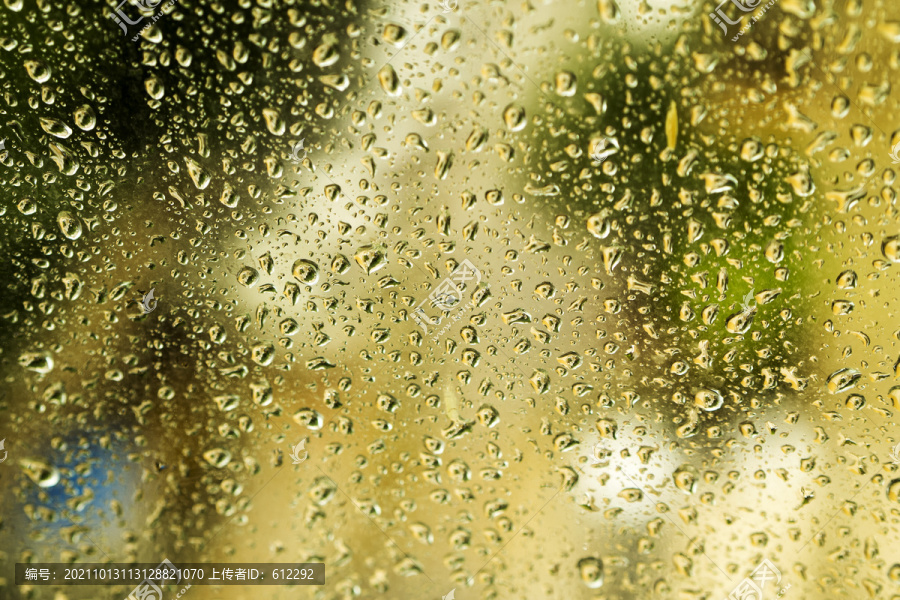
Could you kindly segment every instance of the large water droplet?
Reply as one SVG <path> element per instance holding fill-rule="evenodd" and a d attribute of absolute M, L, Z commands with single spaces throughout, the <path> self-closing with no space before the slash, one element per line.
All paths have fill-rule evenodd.
<path fill-rule="evenodd" d="M 600 558 L 592 557 L 587 557 L 578 561 L 577 565 L 581 579 L 588 588 L 595 589 L 602 586 L 604 573 L 603 564 Z"/>
<path fill-rule="evenodd" d="M 150 76 L 145 81 L 145 89 L 150 97 L 155 100 L 159 100 L 165 95 L 165 86 L 163 80 L 156 76 Z"/>
<path fill-rule="evenodd" d="M 238 273 L 238 282 L 247 287 L 252 287 L 257 284 L 260 278 L 258 271 L 251 267 L 245 267 Z"/>
<path fill-rule="evenodd" d="M 695 395 L 695 405 L 705 411 L 710 412 L 718 410 L 723 405 L 724 401 L 723 397 L 718 391 L 710 389 L 704 389 L 699 391 Z"/>
<path fill-rule="evenodd" d="M 66 124 L 59 120 L 42 117 L 40 119 L 40 124 L 43 130 L 49 134 L 61 139 L 66 139 L 71 135 L 72 131 Z"/>
<path fill-rule="evenodd" d="M 49 488 L 58 484 L 60 480 L 60 471 L 55 467 L 40 459 L 22 459 L 20 464 L 25 474 L 37 485 L 42 488 Z"/>
<path fill-rule="evenodd" d="M 82 234 L 82 226 L 81 221 L 67 211 L 61 211 L 58 215 L 57 223 L 62 233 L 67 239 L 74 240 L 78 239 Z"/>
<path fill-rule="evenodd" d="M 828 389 L 832 394 L 836 394 L 852 388 L 861 377 L 860 371 L 850 368 L 843 368 L 833 373 L 828 377 L 827 384 Z"/>
<path fill-rule="evenodd" d="M 371 246 L 364 246 L 358 250 L 354 257 L 359 266 L 368 274 L 375 272 L 386 265 L 386 261 L 383 252 L 376 248 Z"/>
<path fill-rule="evenodd" d="M 292 271 L 293 276 L 302 282 L 308 285 L 313 285 L 318 281 L 319 273 L 319 268 L 317 264 L 307 259 L 299 259 L 293 264 Z"/>
<path fill-rule="evenodd" d="M 188 172 L 193 182 L 198 189 L 205 189 L 209 184 L 211 180 L 211 176 L 200 164 L 190 157 L 183 157 L 188 170 Z"/>
<path fill-rule="evenodd" d="M 253 361 L 262 366 L 267 366 L 272 363 L 275 357 L 275 347 L 270 343 L 263 343 L 253 346 L 251 352 L 251 357 Z"/>
<path fill-rule="evenodd" d="M 386 64 L 378 73 L 378 78 L 382 88 L 386 93 L 392 96 L 398 96 L 401 91 L 400 81 L 396 72 L 390 64 Z"/>
<path fill-rule="evenodd" d="M 328 35 L 326 39 L 314 50 L 312 58 L 313 62 L 320 68 L 324 68 L 332 65 L 338 61 L 340 56 L 336 39 L 331 39 Z"/>
<path fill-rule="evenodd" d="M 521 130 L 525 127 L 527 120 L 525 109 L 515 105 L 508 105 L 504 111 L 503 116 L 506 126 L 512 131 L 517 131 Z"/>
<path fill-rule="evenodd" d="M 27 352 L 20 355 L 18 362 L 24 368 L 38 373 L 45 374 L 53 370 L 54 362 L 52 358 L 49 354 L 40 352 Z"/>
<path fill-rule="evenodd" d="M 44 83 L 51 77 L 51 70 L 44 62 L 37 60 L 29 60 L 25 62 L 25 67 L 30 77 L 38 83 Z"/>
<path fill-rule="evenodd" d="M 742 334 L 749 330 L 753 322 L 755 316 L 757 312 L 757 308 L 754 306 L 750 308 L 734 314 L 727 319 L 726 328 L 730 333 Z"/>
<path fill-rule="evenodd" d="M 882 252 L 885 257 L 892 262 L 900 262 L 900 235 L 895 235 L 885 239 L 882 244 Z"/>
<path fill-rule="evenodd" d="M 77 108 L 73 113 L 74 122 L 77 127 L 85 131 L 93 130 L 96 124 L 96 116 L 92 107 L 86 104 Z"/>
<path fill-rule="evenodd" d="M 271 108 L 265 108 L 262 110 L 267 129 L 274 135 L 282 135 L 286 129 L 286 124 L 279 111 Z"/>

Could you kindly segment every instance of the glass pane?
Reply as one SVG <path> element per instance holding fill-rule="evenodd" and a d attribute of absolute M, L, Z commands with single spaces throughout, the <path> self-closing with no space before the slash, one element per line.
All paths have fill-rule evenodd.
<path fill-rule="evenodd" d="M 102 4 L 3 0 L 0 32 L 0 250 L 5 278 L 0 304 L 0 482 L 0 588 L 8 598 L 125 598 L 134 585 L 73 585 L 60 569 L 54 582 L 15 583 L 15 563 L 326 563 L 322 587 L 161 585 L 161 598 L 730 598 L 900 598 L 900 561 L 897 557 L 900 443 L 893 424 L 900 402 L 900 221 L 895 180 L 900 148 L 894 76 L 900 66 L 900 9 L 890 2 L 797 0 L 530 2 L 345 2 L 144 0 Z"/>

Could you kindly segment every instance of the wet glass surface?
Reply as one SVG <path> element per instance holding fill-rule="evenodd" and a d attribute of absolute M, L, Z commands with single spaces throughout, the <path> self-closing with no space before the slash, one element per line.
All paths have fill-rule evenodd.
<path fill-rule="evenodd" d="M 0 261 L 3 277 L 0 304 L 0 588 L 7 598 L 126 598 L 131 587 L 14 585 L 14 563 L 325 562 L 326 584 L 313 587 L 191 587 L 182 598 L 706 599 L 721 598 L 900 598 L 900 443 L 895 416 L 900 407 L 900 214 L 897 196 L 900 6 L 885 1 L 577 2 L 330 2 L 147 0 L 139 4 L 5 0 L 0 7 Z"/>

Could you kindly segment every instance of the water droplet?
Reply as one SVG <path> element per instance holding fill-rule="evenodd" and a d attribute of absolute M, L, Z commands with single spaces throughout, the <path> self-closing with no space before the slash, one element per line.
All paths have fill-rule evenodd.
<path fill-rule="evenodd" d="M 385 257 L 382 251 L 372 246 L 364 246 L 358 250 L 354 257 L 357 263 L 367 274 L 371 274 L 386 265 Z"/>
<path fill-rule="evenodd" d="M 724 400 L 720 392 L 716 390 L 706 389 L 698 391 L 695 395 L 695 405 L 705 411 L 712 412 L 717 410 L 722 407 Z"/>
<path fill-rule="evenodd" d="M 221 448 L 213 448 L 203 453 L 203 457 L 207 462 L 207 463 L 216 468 L 223 468 L 228 465 L 232 457 L 231 453 Z"/>
<path fill-rule="evenodd" d="M 457 47 L 461 38 L 461 32 L 457 29 L 449 29 L 442 35 L 441 44 L 442 49 L 449 52 L 455 50 Z"/>
<path fill-rule="evenodd" d="M 238 407 L 240 403 L 240 399 L 237 395 L 229 394 L 215 397 L 214 400 L 220 410 L 224 412 L 228 412 L 232 411 Z"/>
<path fill-rule="evenodd" d="M 600 558 L 592 557 L 587 557 L 578 561 L 577 565 L 581 579 L 588 588 L 595 589 L 602 586 L 604 574 L 603 564 Z"/>
<path fill-rule="evenodd" d="M 312 430 L 318 430 L 322 428 L 324 421 L 323 416 L 318 412 L 310 408 L 301 409 L 293 415 L 293 420 L 298 424 L 306 427 Z"/>
<path fill-rule="evenodd" d="M 782 261 L 784 256 L 784 247 L 782 243 L 776 240 L 772 240 L 766 247 L 765 252 L 765 256 L 771 263 L 776 264 Z"/>
<path fill-rule="evenodd" d="M 726 328 L 730 333 L 742 334 L 747 332 L 751 327 L 757 311 L 756 305 L 752 307 L 734 314 L 727 319 Z"/>
<path fill-rule="evenodd" d="M 80 129 L 86 131 L 93 130 L 96 124 L 96 116 L 93 108 L 89 105 L 85 104 L 77 108 L 73 113 L 73 118 L 76 126 Z"/>
<path fill-rule="evenodd" d="M 57 223 L 62 233 L 67 239 L 76 240 L 80 238 L 82 234 L 82 226 L 81 221 L 67 211 L 62 211 L 58 214 Z"/>
<path fill-rule="evenodd" d="M 239 204 L 240 197 L 233 188 L 229 182 L 224 182 L 223 191 L 219 199 L 220 203 L 229 208 L 234 208 Z"/>
<path fill-rule="evenodd" d="M 40 119 L 40 124 L 43 130 L 49 134 L 61 139 L 66 139 L 71 135 L 72 131 L 66 124 L 59 120 L 42 117 Z"/>
<path fill-rule="evenodd" d="M 679 467 L 673 474 L 673 480 L 678 488 L 688 494 L 691 494 L 695 492 L 698 477 L 694 468 L 691 465 L 685 464 Z"/>
<path fill-rule="evenodd" d="M 895 235 L 885 239 L 882 244 L 882 252 L 885 257 L 892 262 L 900 262 L 900 235 Z"/>
<path fill-rule="evenodd" d="M 54 366 L 54 362 L 51 356 L 47 353 L 35 352 L 27 352 L 20 355 L 18 362 L 24 368 L 38 373 L 45 374 L 53 370 Z"/>
<path fill-rule="evenodd" d="M 351 265 L 348 259 L 344 255 L 340 254 L 336 254 L 333 258 L 331 266 L 332 273 L 342 274 L 347 272 Z"/>
<path fill-rule="evenodd" d="M 188 172 L 195 186 L 199 189 L 205 189 L 209 184 L 211 180 L 211 176 L 200 164 L 190 157 L 183 157 L 188 170 Z"/>
<path fill-rule="evenodd" d="M 595 237 L 599 239 L 603 239 L 607 237 L 611 230 L 611 226 L 606 214 L 604 213 L 597 213 L 588 218 L 587 225 L 588 231 Z"/>
<path fill-rule="evenodd" d="M 35 213 L 37 209 L 37 204 L 30 198 L 24 198 L 18 202 L 17 205 L 18 210 L 24 215 L 30 215 Z"/>
<path fill-rule="evenodd" d="M 313 285 L 318 281 L 319 275 L 319 268 L 317 264 L 307 259 L 299 259 L 293 263 L 292 273 L 295 278 L 308 285 Z"/>
<path fill-rule="evenodd" d="M 490 428 L 496 426 L 500 420 L 497 409 L 489 405 L 482 405 L 476 414 L 476 416 L 481 425 Z"/>
<path fill-rule="evenodd" d="M 251 353 L 251 357 L 254 362 L 261 366 L 267 366 L 272 363 L 275 357 L 275 347 L 270 343 L 260 343 L 252 347 Z"/>
<path fill-rule="evenodd" d="M 160 100 L 165 94 L 165 86 L 163 80 L 155 76 L 150 76 L 145 81 L 145 89 L 150 97 L 155 100 Z"/>
<path fill-rule="evenodd" d="M 440 180 L 446 179 L 453 162 L 453 154 L 450 152 L 437 151 L 437 155 L 436 164 L 434 173 L 436 178 Z"/>
<path fill-rule="evenodd" d="M 900 478 L 891 481 L 888 486 L 887 493 L 888 499 L 892 502 L 896 504 L 900 504 Z"/>
<path fill-rule="evenodd" d="M 840 274 L 837 279 L 837 287 L 841 289 L 852 289 L 857 287 L 858 278 L 856 273 L 850 269 Z"/>
<path fill-rule="evenodd" d="M 49 145 L 51 152 L 51 158 L 57 166 L 62 174 L 67 175 L 73 175 L 78 171 L 80 164 L 76 156 L 71 150 L 61 143 L 52 143 Z"/>
<path fill-rule="evenodd" d="M 741 158 L 746 161 L 750 162 L 754 162 L 761 159 L 764 155 L 764 146 L 759 140 L 753 139 L 748 139 L 743 142 L 741 149 Z"/>
<path fill-rule="evenodd" d="M 621 13 L 619 6 L 615 0 L 598 0 L 597 5 L 599 15 L 603 21 L 609 24 L 614 24 L 619 20 Z"/>
<path fill-rule="evenodd" d="M 43 83 L 50 79 L 51 74 L 51 70 L 44 62 L 37 60 L 29 60 L 25 62 L 25 67 L 29 76 L 37 83 Z"/>
<path fill-rule="evenodd" d="M 386 64 L 378 73 L 378 79 L 383 90 L 388 94 L 392 96 L 399 96 L 402 90 L 401 89 L 399 77 L 393 67 L 389 64 Z"/>
<path fill-rule="evenodd" d="M 525 109 L 515 105 L 508 105 L 504 111 L 503 116 L 506 126 L 512 131 L 521 131 L 525 126 L 527 121 Z"/>
<path fill-rule="evenodd" d="M 406 29 L 397 24 L 390 23 L 385 26 L 383 33 L 383 37 L 384 41 L 397 47 L 402 47 L 406 42 L 408 35 Z"/>
<path fill-rule="evenodd" d="M 258 283 L 260 276 L 256 269 L 249 267 L 245 267 L 238 273 L 238 282 L 247 287 L 252 287 Z"/>
<path fill-rule="evenodd" d="M 845 391 L 854 387 L 861 376 L 860 372 L 851 368 L 843 368 L 831 374 L 827 380 L 827 386 L 830 393 L 835 394 Z"/>
<path fill-rule="evenodd" d="M 576 77 L 572 72 L 566 71 L 558 72 L 555 78 L 556 92 L 559 96 L 568 97 L 573 96 L 577 90 L 577 81 Z"/>
<path fill-rule="evenodd" d="M 316 48 L 313 53 L 312 60 L 319 68 L 325 68 L 334 64 L 339 60 L 340 56 L 337 43 L 337 39 L 331 36 L 325 36 L 323 43 Z"/>
<path fill-rule="evenodd" d="M 49 488 L 58 484 L 61 477 L 60 471 L 55 467 L 42 460 L 36 459 L 22 459 L 20 464 L 25 474 L 37 485 L 42 488 Z"/>
<path fill-rule="evenodd" d="M 282 136 L 286 129 L 286 123 L 278 110 L 270 108 L 264 108 L 262 112 L 268 131 L 274 135 Z"/>

